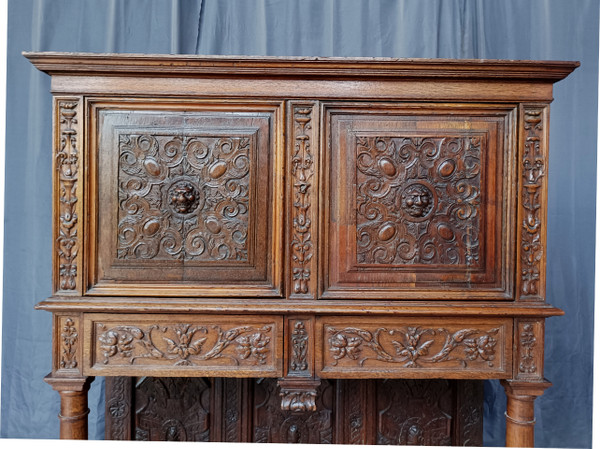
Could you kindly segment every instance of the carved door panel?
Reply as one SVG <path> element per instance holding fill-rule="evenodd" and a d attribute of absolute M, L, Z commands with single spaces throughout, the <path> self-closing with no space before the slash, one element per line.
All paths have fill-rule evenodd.
<path fill-rule="evenodd" d="M 322 259 L 322 296 L 327 298 L 420 299 L 467 299 L 496 299 L 510 299 L 514 296 L 510 261 L 514 261 L 514 217 L 509 213 L 515 200 L 513 167 L 510 163 L 515 146 L 514 108 L 483 106 L 473 109 L 458 105 L 411 108 L 407 106 L 331 105 L 325 109 L 326 138 L 331 150 L 323 159 L 326 204 L 323 208 L 323 238 L 327 240 Z"/>
<path fill-rule="evenodd" d="M 91 150 L 91 179 L 98 183 L 98 197 L 92 199 L 91 227 L 97 229 L 98 240 L 90 245 L 90 294 L 142 294 L 184 296 L 280 296 L 281 288 L 281 169 L 280 104 L 259 104 L 111 103 L 92 103 Z"/>
<path fill-rule="evenodd" d="M 188 378 L 141 378 L 115 377 L 106 379 L 106 438 L 121 440 L 164 440 L 279 443 L 325 444 L 385 444 L 482 446 L 483 381 L 418 380 L 323 380 L 319 389 L 316 412 L 294 412 L 281 410 L 276 379 Z"/>

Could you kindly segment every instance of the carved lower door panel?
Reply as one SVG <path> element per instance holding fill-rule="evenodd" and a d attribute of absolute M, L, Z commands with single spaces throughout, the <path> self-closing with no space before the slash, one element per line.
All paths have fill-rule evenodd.
<path fill-rule="evenodd" d="M 188 378 L 143 378 L 115 377 L 106 379 L 106 438 L 116 440 L 158 440 L 323 444 L 330 443 L 341 444 L 482 445 L 482 415 L 483 385 L 481 381 L 423 380 L 323 380 L 318 390 L 316 412 L 293 412 L 281 410 L 276 379 Z"/>

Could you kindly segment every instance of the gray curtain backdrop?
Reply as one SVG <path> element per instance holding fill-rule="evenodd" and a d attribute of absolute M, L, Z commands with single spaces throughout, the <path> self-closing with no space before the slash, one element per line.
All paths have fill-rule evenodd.
<path fill-rule="evenodd" d="M 4 285 L 2 353 L 2 416 L 0 436 L 11 438 L 54 438 L 58 436 L 58 396 L 42 379 L 50 370 L 50 313 L 32 310 L 35 303 L 50 295 L 51 259 L 51 100 L 48 77 L 31 67 L 20 51 L 65 51 L 337 56 L 363 56 L 579 60 L 583 65 L 570 77 L 555 86 L 555 100 L 551 114 L 548 239 L 548 302 L 565 310 L 566 315 L 547 321 L 546 377 L 555 384 L 536 403 L 536 445 L 540 447 L 587 447 L 591 446 L 593 305 L 598 51 L 598 0 L 407 0 L 403 1 L 315 0 L 9 0 Z M 497 381 L 486 382 L 485 445 L 503 445 L 505 396 Z M 103 438 L 103 379 L 95 379 L 90 394 L 90 438 Z"/>

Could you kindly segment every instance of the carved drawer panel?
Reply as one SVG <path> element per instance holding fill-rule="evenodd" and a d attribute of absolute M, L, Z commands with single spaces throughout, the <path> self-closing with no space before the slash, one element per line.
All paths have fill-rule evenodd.
<path fill-rule="evenodd" d="M 354 106 L 332 106 L 326 110 L 326 133 L 331 149 L 330 158 L 325 157 L 326 196 L 329 202 L 324 214 L 324 227 L 328 244 L 323 260 L 323 296 L 344 298 L 433 299 L 458 299 L 470 294 L 469 298 L 506 299 L 514 297 L 510 264 L 514 257 L 511 206 L 514 201 L 514 168 L 509 164 L 514 148 L 514 109 L 485 106 L 470 110 L 460 105 L 431 108 L 422 105 L 417 109 L 399 106 Z"/>
<path fill-rule="evenodd" d="M 133 315 L 87 314 L 85 318 L 86 339 L 85 346 L 86 361 L 84 371 L 86 375 L 140 375 L 169 376 L 175 373 L 179 376 L 274 377 L 282 376 L 282 333 L 283 325 L 281 316 L 266 317 L 209 315 Z"/>
<path fill-rule="evenodd" d="M 97 138 L 98 153 L 91 161 L 98 184 L 97 210 L 91 214 L 98 231 L 98 244 L 92 246 L 91 293 L 110 293 L 118 289 L 119 293 L 141 294 L 145 293 L 202 296 L 281 296 L 280 256 L 281 233 L 281 172 L 277 167 L 282 163 L 278 105 L 260 104 L 149 104 L 95 103 L 92 108 L 96 127 L 92 131 L 92 140 Z"/>
<path fill-rule="evenodd" d="M 501 378 L 511 374 L 512 319 L 408 318 L 367 318 L 345 317 L 320 317 L 317 322 L 317 342 L 321 346 L 317 360 L 317 371 L 319 376 L 325 378 L 339 378 L 359 376 L 393 378 L 428 378 L 435 377 L 458 378 L 471 378 L 479 376 L 487 378 Z"/>

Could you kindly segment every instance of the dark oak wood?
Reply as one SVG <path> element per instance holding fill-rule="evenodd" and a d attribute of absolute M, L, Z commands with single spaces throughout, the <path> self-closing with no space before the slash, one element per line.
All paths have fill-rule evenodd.
<path fill-rule="evenodd" d="M 381 58 L 297 58 L 25 53 L 34 65 L 52 76 L 53 110 L 53 294 L 36 307 L 53 312 L 53 378 L 80 383 L 89 376 L 244 377 L 280 378 L 245 390 L 242 395 L 280 401 L 278 411 L 257 409 L 255 415 L 286 422 L 289 413 L 313 413 L 311 420 L 329 422 L 327 402 L 337 379 L 354 379 L 367 403 L 374 404 L 374 390 L 364 390 L 363 379 L 470 379 L 502 378 L 508 384 L 507 444 L 532 444 L 533 399 L 543 391 L 544 319 L 563 312 L 547 304 L 545 271 L 549 114 L 553 84 L 567 76 L 579 63 L 548 61 L 429 60 Z M 253 432 L 252 422 L 224 396 L 220 405 L 203 406 L 204 413 L 221 406 L 240 418 L 217 431 L 220 439 L 246 439 Z M 61 395 L 65 408 L 65 435 L 82 435 L 82 392 Z M 328 425 L 311 437 L 331 442 L 336 431 L 360 442 L 375 441 L 373 430 L 357 433 L 336 421 L 338 430 L 328 434 Z M 285 430 L 263 429 L 255 440 L 296 441 L 302 434 L 300 421 Z M 409 426 L 409 431 L 384 437 L 395 442 L 437 442 Z M 224 380 L 214 388 L 224 391 L 242 381 Z M 164 435 L 179 436 L 183 428 L 168 425 Z M 338 395 L 340 403 L 350 403 L 344 392 Z"/>
<path fill-rule="evenodd" d="M 160 440 L 235 442 L 373 444 L 386 444 L 482 446 L 483 424 L 483 381 L 415 380 L 323 380 L 317 389 L 315 410 L 280 410 L 277 382 L 273 379 L 181 378 L 150 378 L 108 377 L 106 385 L 106 439 L 119 440 Z"/>

